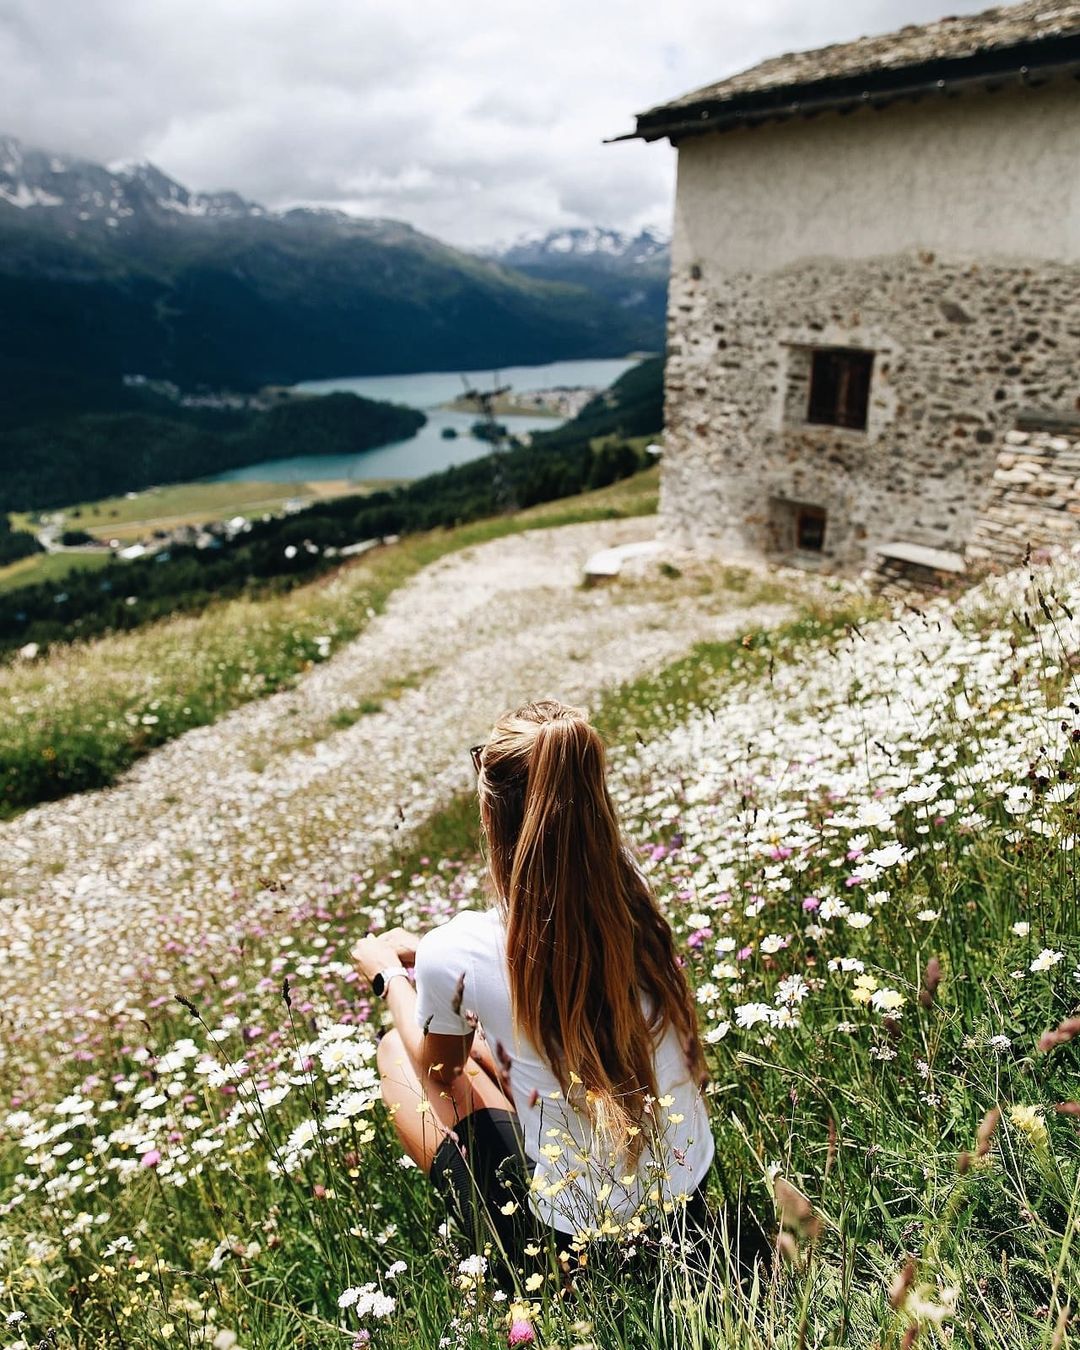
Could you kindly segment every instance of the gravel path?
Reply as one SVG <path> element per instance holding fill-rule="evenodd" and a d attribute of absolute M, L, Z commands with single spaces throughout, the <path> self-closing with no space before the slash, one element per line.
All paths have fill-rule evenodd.
<path fill-rule="evenodd" d="M 74 1010 L 119 1006 L 130 988 L 144 991 L 167 978 L 162 941 L 214 947 L 273 903 L 260 879 L 286 880 L 291 897 L 374 864 L 437 806 L 472 780 L 467 746 L 482 738 L 499 712 L 528 698 L 552 695 L 589 706 L 599 690 L 664 665 L 702 638 L 722 638 L 779 622 L 789 611 L 777 605 L 739 609 L 739 596 L 678 580 L 582 589 L 583 561 L 596 549 L 653 536 L 655 521 L 645 518 L 533 531 L 479 546 L 436 562 L 401 589 L 363 635 L 288 691 L 260 700 L 157 750 L 108 790 L 43 805 L 0 827 L 0 1009 L 24 1022 L 31 1001 L 45 1020 L 65 1021 Z M 342 723 L 365 699 L 382 705 L 347 727 Z"/>

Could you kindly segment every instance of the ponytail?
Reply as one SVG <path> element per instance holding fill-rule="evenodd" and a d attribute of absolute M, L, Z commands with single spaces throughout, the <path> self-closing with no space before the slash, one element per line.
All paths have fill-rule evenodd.
<path fill-rule="evenodd" d="M 497 724 L 483 752 L 480 790 L 493 882 L 506 909 L 509 979 L 514 1023 L 545 1054 L 569 1101 L 584 1096 L 584 1110 L 617 1158 L 624 1151 L 635 1164 L 646 1142 L 646 1128 L 657 1091 L 654 1056 L 659 1036 L 674 1023 L 694 1077 L 703 1081 L 704 1063 L 693 1000 L 676 955 L 671 930 L 623 844 L 607 785 L 604 746 L 582 712 L 548 700 L 526 706 Z M 641 1007 L 642 991 L 651 997 L 652 1010 L 648 1018 Z"/>

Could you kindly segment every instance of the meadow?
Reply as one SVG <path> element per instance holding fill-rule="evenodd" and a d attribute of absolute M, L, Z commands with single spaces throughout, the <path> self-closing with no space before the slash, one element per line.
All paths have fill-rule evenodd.
<path fill-rule="evenodd" d="M 73 572 L 89 569 L 96 570 L 112 560 L 108 552 L 73 551 L 53 553 L 34 553 L 0 568 L 0 593 L 43 582 L 60 583 Z"/>
<path fill-rule="evenodd" d="M 62 516 L 66 528 L 78 528 L 104 540 L 116 538 L 123 542 L 145 538 L 156 529 L 168 529 L 223 520 L 235 515 L 255 516 L 264 513 L 278 514 L 289 501 L 308 502 L 347 495 L 363 495 L 393 486 L 392 480 L 349 481 L 335 480 L 324 482 L 285 484 L 241 480 L 220 482 L 198 481 L 166 485 L 42 512 L 11 513 L 13 528 L 30 529 L 44 517 Z"/>
<path fill-rule="evenodd" d="M 1080 1297 L 1079 912 L 1075 872 L 1080 556 L 1046 566 L 987 581 L 964 597 L 874 617 L 841 610 L 726 644 L 702 644 L 685 660 L 605 695 L 593 712 L 611 747 L 612 785 L 629 840 L 671 918 L 699 1004 L 719 1165 L 716 1192 L 778 1236 L 774 1269 L 736 1289 L 720 1246 L 681 1260 L 669 1241 L 679 1213 L 656 1213 L 617 1236 L 584 1231 L 508 1288 L 494 1280 L 494 1252 L 474 1252 L 445 1218 L 425 1180 L 403 1162 L 378 1095 L 373 1056 L 384 1016 L 347 959 L 355 937 L 396 923 L 420 930 L 486 897 L 472 800 L 452 800 L 378 866 L 301 895 L 271 873 L 257 878 L 278 919 L 240 915 L 209 969 L 201 945 L 174 942 L 164 926 L 156 958 L 175 992 L 113 1002 L 116 973 L 104 971 L 101 1005 L 86 1009 L 83 1029 L 4 1065 L 0 1259 L 7 1346 L 288 1347 L 677 1347 L 773 1350 L 950 1346 L 1060 1350 L 1073 1343 Z M 652 1253 L 647 1279 L 623 1268 L 632 1248 Z M 17 1026 L 20 1000 L 0 1012 Z"/>

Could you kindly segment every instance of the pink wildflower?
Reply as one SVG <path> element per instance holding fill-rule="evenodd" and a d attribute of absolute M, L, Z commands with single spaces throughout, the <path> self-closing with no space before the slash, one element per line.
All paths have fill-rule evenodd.
<path fill-rule="evenodd" d="M 161 1154 L 159 1150 L 155 1149 L 151 1149 L 141 1156 L 140 1161 L 141 1166 L 149 1168 L 157 1167 L 161 1160 Z"/>
<path fill-rule="evenodd" d="M 511 1325 L 508 1336 L 508 1345 L 513 1346 L 535 1343 L 536 1338 L 534 1330 L 530 1322 L 521 1318 L 515 1318 Z"/>

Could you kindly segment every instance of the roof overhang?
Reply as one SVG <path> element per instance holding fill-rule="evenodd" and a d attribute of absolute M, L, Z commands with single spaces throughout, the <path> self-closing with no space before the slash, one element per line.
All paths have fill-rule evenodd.
<path fill-rule="evenodd" d="M 805 82 L 749 91 L 722 98 L 707 98 L 660 106 L 637 116 L 635 130 L 611 140 L 643 140 L 649 142 L 667 138 L 674 144 L 688 137 L 799 117 L 811 117 L 826 111 L 849 112 L 864 106 L 880 108 L 897 101 L 952 94 L 981 89 L 991 91 L 1018 85 L 1037 86 L 1055 78 L 1080 78 L 1080 33 L 1004 47 L 990 48 L 976 54 Z"/>

